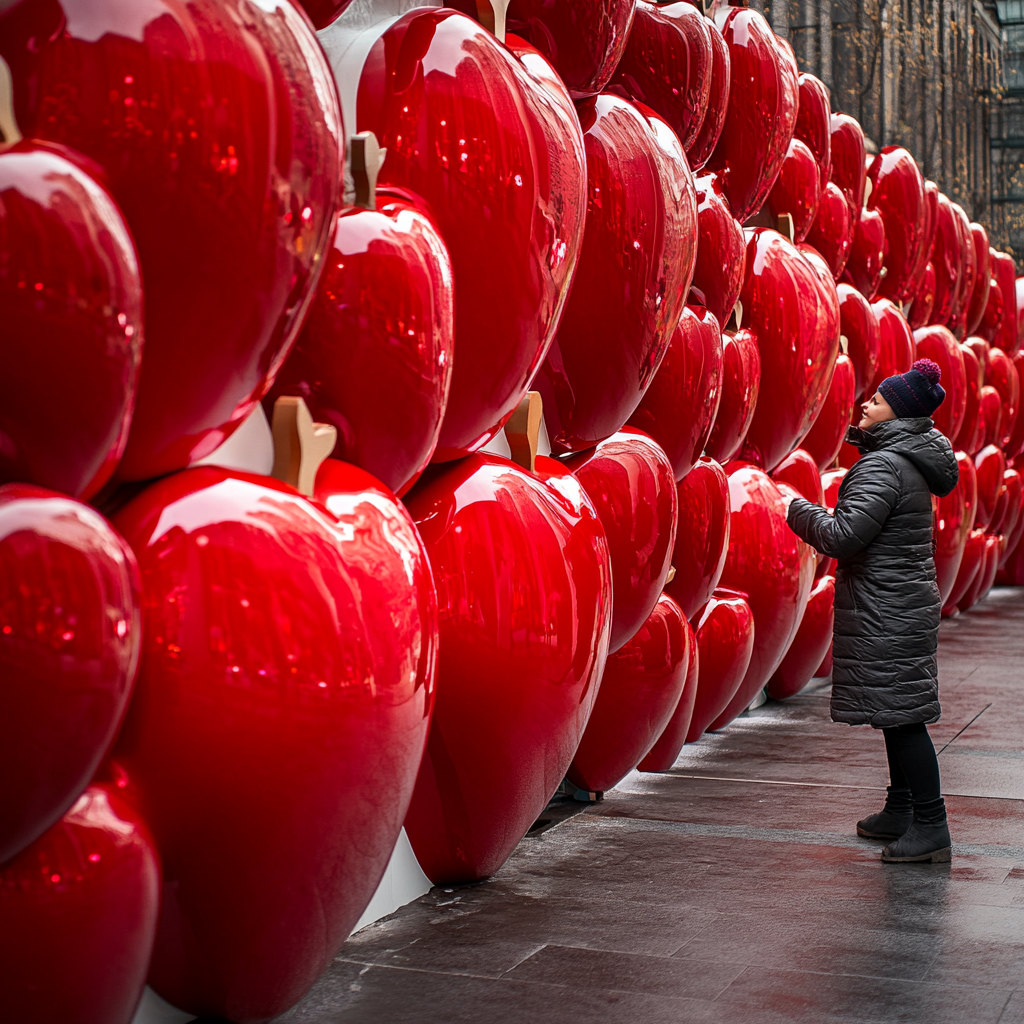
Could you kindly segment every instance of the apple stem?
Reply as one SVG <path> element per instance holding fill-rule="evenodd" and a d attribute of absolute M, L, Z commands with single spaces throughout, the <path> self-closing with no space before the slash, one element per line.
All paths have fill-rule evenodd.
<path fill-rule="evenodd" d="M 495 35 L 500 42 L 504 43 L 506 35 L 506 17 L 509 0 L 476 0 L 478 20 Z"/>
<path fill-rule="evenodd" d="M 374 132 L 364 131 L 350 137 L 349 149 L 349 166 L 352 182 L 351 205 L 370 210 L 375 210 L 377 179 L 387 153 L 386 148 L 381 148 Z"/>
<path fill-rule="evenodd" d="M 274 445 L 274 464 L 271 476 L 294 487 L 301 493 L 309 497 L 313 496 L 317 472 L 324 461 L 333 452 L 337 439 L 337 429 L 332 425 L 314 422 L 305 400 L 296 396 L 280 396 L 274 404 L 272 430 Z"/>
<path fill-rule="evenodd" d="M 841 334 L 839 340 L 842 354 L 848 354 L 848 350 L 849 344 L 847 336 Z"/>
<path fill-rule="evenodd" d="M 674 565 L 670 565 L 668 573 L 665 580 L 665 585 L 672 583 L 676 575 L 676 569 Z"/>
<path fill-rule="evenodd" d="M 13 99 L 13 80 L 9 66 L 4 58 L 0 55 L 0 133 L 4 144 L 14 144 L 21 140 L 22 136 L 15 117 Z"/>
<path fill-rule="evenodd" d="M 870 177 L 865 177 L 865 181 L 863 201 L 863 208 L 868 208 L 868 203 L 872 194 L 873 186 Z"/>
<path fill-rule="evenodd" d="M 742 324 L 743 314 L 743 308 L 741 300 L 737 300 L 735 304 L 728 320 L 723 330 L 729 330 L 734 332 L 739 330 Z"/>
<path fill-rule="evenodd" d="M 538 445 L 540 425 L 543 413 L 542 399 L 539 392 L 531 391 L 521 401 L 504 428 L 511 455 L 511 460 L 524 469 L 534 473 Z"/>
<path fill-rule="evenodd" d="M 790 241 L 790 243 L 795 244 L 795 232 L 793 219 L 791 213 L 782 213 L 777 216 L 776 221 L 776 230 Z"/>

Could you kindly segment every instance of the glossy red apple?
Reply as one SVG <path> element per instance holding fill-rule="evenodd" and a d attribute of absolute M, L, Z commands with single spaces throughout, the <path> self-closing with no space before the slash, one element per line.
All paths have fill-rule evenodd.
<path fill-rule="evenodd" d="M 871 304 L 879 324 L 881 341 L 878 364 L 874 379 L 869 385 L 865 393 L 867 397 L 873 395 L 884 378 L 909 370 L 914 360 L 914 337 L 905 319 L 899 309 L 891 300 L 882 299 Z"/>
<path fill-rule="evenodd" d="M 612 788 L 637 766 L 658 740 L 680 705 L 696 645 L 694 634 L 686 618 L 673 600 L 664 593 L 641 628 L 629 642 L 607 660 L 596 700 L 580 744 L 566 773 L 567 779 L 581 790 L 602 792 Z M 692 711 L 693 686 L 689 702 Z"/>
<path fill-rule="evenodd" d="M 148 831 L 140 816 L 111 787 L 94 785 L 85 790 L 68 811 L 28 848 L 0 868 L 0 989 L 3 993 L 3 1013 L 7 1020 L 83 1024 L 131 1024 L 143 991 L 157 924 L 160 894 L 160 864 Z"/>
<path fill-rule="evenodd" d="M 732 701 L 742 684 L 749 667 L 754 648 L 755 630 L 753 613 L 743 594 L 721 588 L 715 592 L 701 616 L 696 632 L 698 655 L 698 675 L 695 701 L 686 740 L 693 743 L 706 731 Z"/>
<path fill-rule="evenodd" d="M 922 281 L 931 258 L 935 231 L 939 190 L 934 181 L 924 180 L 924 220 L 922 242 L 919 248 L 916 261 L 908 287 L 913 301 L 921 289 Z"/>
<path fill-rule="evenodd" d="M 590 714 L 607 653 L 612 611 L 611 574 L 603 528 L 576 478 L 552 459 L 537 459 L 538 470 L 550 478 L 550 484 L 497 456 L 477 455 L 451 466 L 413 489 L 407 501 L 426 544 L 438 589 L 440 640 L 437 706 L 406 827 L 422 868 L 435 883 L 487 877 L 501 866 L 549 800 L 568 768 Z"/>
<path fill-rule="evenodd" d="M 936 294 L 931 319 L 932 324 L 946 324 L 957 300 L 962 264 L 962 240 L 957 216 L 949 199 L 944 193 L 940 193 L 938 199 L 935 234 L 931 259 L 936 273 Z"/>
<path fill-rule="evenodd" d="M 695 179 L 698 223 L 698 243 L 690 294 L 699 293 L 699 298 L 716 317 L 722 329 L 727 325 L 740 293 L 745 275 L 746 243 L 741 226 L 733 217 L 716 174 L 706 174 Z"/>
<path fill-rule="evenodd" d="M 831 120 L 829 91 L 822 81 L 810 73 L 801 73 L 798 80 L 799 99 L 797 120 L 794 131 L 794 137 L 804 142 L 813 154 L 819 168 L 820 189 L 824 191 L 831 172 Z"/>
<path fill-rule="evenodd" d="M 3 706 L 0 728 L 0 863 L 10 859 L 54 824 L 83 791 L 114 738 L 126 710 L 139 658 L 141 638 L 138 567 L 128 546 L 97 511 L 71 498 L 24 483 L 0 486 L 0 700 Z"/>
<path fill-rule="evenodd" d="M 586 200 L 585 157 L 579 123 L 568 95 L 547 62 L 525 44 L 516 44 L 519 59 L 479 24 L 454 11 L 419 7 L 390 25 L 371 47 L 358 84 L 358 128 L 374 132 L 387 153 L 379 178 L 381 185 L 407 189 L 426 200 L 452 258 L 456 296 L 455 348 L 450 394 L 434 460 L 451 460 L 488 442 L 522 399 L 551 342 L 578 258 Z"/>
<path fill-rule="evenodd" d="M 1010 255 L 994 249 L 990 249 L 990 254 L 994 284 L 990 291 L 990 301 L 978 332 L 984 338 L 1011 355 L 1015 353 L 1018 346 L 1015 318 L 1016 307 L 1015 296 L 1016 286 L 1014 261 Z M 994 300 L 992 292 L 998 292 L 998 298 Z"/>
<path fill-rule="evenodd" d="M 553 65 L 574 99 L 595 95 L 605 88 L 624 53 L 634 15 L 634 0 L 561 0 L 557 3 L 546 0 L 510 0 L 506 17 L 509 30 L 529 40 Z"/>
<path fill-rule="evenodd" d="M 934 557 L 941 602 L 945 604 L 953 590 L 964 555 L 965 548 L 973 528 L 977 499 L 977 481 L 973 459 L 965 451 L 958 451 L 956 455 L 959 471 L 958 483 L 949 495 L 935 499 L 935 548 Z"/>
<path fill-rule="evenodd" d="M 697 693 L 699 670 L 699 659 L 696 636 L 689 622 L 686 622 L 690 637 L 687 651 L 688 655 L 685 680 L 680 698 L 667 723 L 656 741 L 637 766 L 638 771 L 651 772 L 664 772 L 672 768 L 686 740 L 693 714 Z"/>
<path fill-rule="evenodd" d="M 339 437 L 332 456 L 365 469 L 401 495 L 427 466 L 436 447 L 449 389 L 454 339 L 454 297 L 451 264 L 446 248 L 431 218 L 403 197 L 379 193 L 374 210 L 349 207 L 339 215 L 325 269 L 304 328 L 264 403 L 269 413 L 279 395 L 298 395 L 304 399 L 315 421 L 335 425 Z"/>
<path fill-rule="evenodd" d="M 980 325 L 987 305 L 991 283 L 992 264 L 988 234 L 984 226 L 976 222 L 971 222 L 970 228 L 976 266 L 976 277 L 967 307 L 965 325 L 966 335 L 974 335 Z"/>
<path fill-rule="evenodd" d="M 628 428 L 607 438 L 591 450 L 568 459 L 564 464 L 575 476 L 597 514 L 605 534 L 611 562 L 613 585 L 613 609 L 609 651 L 615 652 L 637 633 L 654 609 L 669 572 L 675 541 L 678 505 L 673 465 L 657 442 L 640 431 Z"/>
<path fill-rule="evenodd" d="M 960 347 L 965 370 L 966 390 L 965 414 L 957 435 L 951 440 L 955 447 L 962 449 L 972 455 L 982 447 L 979 442 L 983 428 L 980 417 L 980 409 L 981 389 L 983 385 L 983 374 L 974 350 L 967 344 L 961 343 Z"/>
<path fill-rule="evenodd" d="M 730 533 L 729 485 L 724 470 L 715 460 L 705 457 L 700 459 L 687 476 L 677 485 L 678 523 L 672 560 L 675 570 L 674 578 L 664 589 L 678 603 L 686 617 L 691 620 L 706 603 L 717 586 L 724 568 Z"/>
<path fill-rule="evenodd" d="M 9 3 L 0 17 L 0 52 L 13 72 L 14 104 L 22 134 L 71 147 L 101 168 L 137 244 L 145 291 L 145 353 L 128 444 L 117 474 L 127 480 L 145 479 L 179 468 L 215 450 L 254 409 L 295 337 L 315 289 L 341 195 L 340 169 L 344 132 L 331 71 L 305 17 L 289 2 L 193 0 L 187 5 L 96 5 L 90 0 L 55 0 L 46 4 Z"/>
<path fill-rule="evenodd" d="M 793 138 L 790 143 L 779 173 L 767 200 L 768 209 L 774 218 L 788 213 L 792 218 L 795 242 L 804 242 L 815 220 L 821 197 L 820 168 L 810 148 L 799 139 Z"/>
<path fill-rule="evenodd" d="M 1003 485 L 1006 468 L 1006 460 L 1001 449 L 994 444 L 990 444 L 979 452 L 975 459 L 977 482 L 977 509 L 975 519 L 975 527 L 986 530 L 992 521 L 1000 489 Z"/>
<path fill-rule="evenodd" d="M 885 248 L 884 264 L 886 273 L 879 286 L 878 294 L 898 302 L 908 301 L 914 294 L 914 276 L 927 227 L 926 205 L 924 180 L 912 155 L 901 146 L 885 146 L 874 158 L 867 176 L 872 186 L 867 206 L 881 215 L 884 226 Z"/>
<path fill-rule="evenodd" d="M 932 415 L 936 427 L 949 438 L 956 438 L 966 414 L 967 392 L 966 370 L 960 345 L 948 329 L 937 324 L 914 331 L 915 358 L 927 358 L 936 363 L 941 369 L 941 385 L 945 392 L 945 398 Z"/>
<path fill-rule="evenodd" d="M 761 375 L 761 359 L 756 337 L 749 329 L 745 328 L 723 334 L 722 380 L 720 402 L 714 425 L 705 447 L 706 454 L 723 464 L 738 454 L 743 445 L 752 422 L 759 394 Z"/>
<path fill-rule="evenodd" d="M 952 615 L 971 589 L 983 567 L 986 543 L 986 534 L 982 528 L 972 530 L 965 546 L 963 555 L 954 585 L 942 608 L 942 616 Z"/>
<path fill-rule="evenodd" d="M 553 344 L 533 386 L 544 397 L 544 413 L 552 449 L 558 453 L 583 450 L 615 432 L 629 419 L 654 377 L 678 323 L 692 275 L 696 247 L 697 219 L 693 181 L 678 139 L 661 118 L 607 92 L 580 107 L 585 136 L 590 200 L 578 272 Z"/>
<path fill-rule="evenodd" d="M 127 443 L 142 356 L 142 283 L 133 240 L 114 201 L 106 190 L 63 154 L 27 142 L 0 153 L 0 296 L 4 327 L 0 337 L 0 356 L 5 370 L 0 378 L 0 482 L 25 481 L 87 499 L 101 489 L 113 473 Z"/>
<path fill-rule="evenodd" d="M 1003 414 L 1001 422 L 1001 436 L 995 442 L 1005 449 L 1008 459 L 1013 457 L 1018 453 L 1010 451 L 1011 439 L 1015 433 L 1021 405 L 1021 384 L 1016 364 L 1000 348 L 994 347 L 990 350 L 985 373 L 985 383 L 991 385 L 999 392 L 1003 406 Z"/>
<path fill-rule="evenodd" d="M 702 306 L 687 305 L 671 340 L 669 348 L 653 381 L 629 421 L 629 425 L 645 431 L 663 448 L 671 463 L 677 482 L 686 475 L 701 456 L 713 427 L 720 403 L 722 384 L 722 335 L 716 317 Z"/>
<path fill-rule="evenodd" d="M 746 594 L 755 622 L 754 646 L 749 667 L 736 694 L 709 728 L 721 729 L 746 708 L 775 672 L 795 637 L 806 607 L 813 582 L 815 562 L 814 551 L 791 531 L 786 522 L 786 506 L 781 488 L 754 465 L 735 462 L 728 467 L 731 513 L 729 548 L 721 585 Z"/>
<path fill-rule="evenodd" d="M 836 362 L 827 398 L 811 430 L 801 441 L 802 449 L 808 453 L 820 471 L 824 471 L 835 462 L 848 430 L 856 414 L 857 406 L 855 396 L 855 372 L 853 363 L 848 356 L 840 354 Z"/>
<path fill-rule="evenodd" d="M 761 227 L 752 231 L 747 250 L 747 275 L 741 295 L 745 324 L 753 329 L 761 355 L 761 395 L 771 395 L 771 401 L 758 403 L 743 449 L 744 457 L 771 471 L 810 429 L 827 396 L 827 387 L 839 349 L 839 302 L 833 282 L 779 233 Z"/>
<path fill-rule="evenodd" d="M 846 264 L 843 279 L 857 287 L 869 300 L 874 299 L 885 273 L 884 263 L 886 250 L 885 227 L 880 214 L 876 211 L 865 209 L 861 213 L 854 230 L 849 259 Z"/>
<path fill-rule="evenodd" d="M 847 201 L 852 225 L 859 219 L 864 203 L 866 172 L 866 151 L 863 131 L 858 121 L 848 114 L 831 114 L 830 122 L 831 132 L 831 179 L 842 191 Z"/>
<path fill-rule="evenodd" d="M 1001 542 L 1000 538 L 991 534 L 985 534 L 982 539 L 980 556 L 978 568 L 967 590 L 956 605 L 962 611 L 967 611 L 986 595 L 993 583 L 998 567 L 998 561 Z"/>
<path fill-rule="evenodd" d="M 912 329 L 916 329 L 926 326 L 931 322 L 936 294 L 936 275 L 934 266 L 929 259 L 921 277 L 920 284 L 907 315 L 908 322 Z"/>
<path fill-rule="evenodd" d="M 811 591 L 805 612 L 796 635 L 786 655 L 768 682 L 767 689 L 768 696 L 780 700 L 794 696 L 802 690 L 816 674 L 831 646 L 834 618 L 835 576 L 827 575 L 817 580 Z"/>
<path fill-rule="evenodd" d="M 360 469 L 328 459 L 318 471 L 315 503 L 273 479 L 209 467 L 169 476 L 136 496 L 115 518 L 140 560 L 144 597 L 144 658 L 135 697 L 116 749 L 157 843 L 165 871 L 161 918 L 149 982 L 170 1003 L 194 1013 L 242 1022 L 267 1020 L 295 1004 L 320 974 L 356 923 L 381 878 L 401 827 L 424 748 L 433 696 L 437 640 L 435 593 L 425 552 L 409 516 L 385 487 Z"/>
<path fill-rule="evenodd" d="M 952 208 L 956 221 L 958 234 L 960 241 L 960 264 L 958 282 L 954 301 L 948 322 L 950 330 L 958 340 L 963 340 L 967 333 L 967 320 L 971 298 L 977 276 L 977 264 L 973 239 L 969 220 L 963 208 L 954 202 Z"/>
<path fill-rule="evenodd" d="M 1024 347 L 1024 278 L 1018 276 L 1015 281 L 1015 301 L 1017 326 L 1016 337 L 1016 347 L 1011 350 L 1007 350 L 1008 355 L 1014 355 Z"/>
<path fill-rule="evenodd" d="M 849 469 L 844 467 L 822 473 L 822 486 L 825 499 L 824 503 L 826 508 L 832 513 L 835 509 L 838 499 L 838 491 Z"/>
<path fill-rule="evenodd" d="M 824 496 L 820 471 L 813 457 L 802 448 L 798 448 L 788 455 L 771 474 L 771 478 L 778 483 L 785 483 L 807 500 L 819 504 L 824 504 Z"/>
<path fill-rule="evenodd" d="M 1002 436 L 1003 404 L 1002 397 L 994 387 L 986 384 L 981 389 L 979 400 L 979 412 L 980 428 L 977 442 L 980 448 L 985 448 L 999 443 Z"/>
<path fill-rule="evenodd" d="M 1009 433 L 1005 446 L 1005 450 L 1008 459 L 1016 459 L 1024 449 L 1024 416 L 1018 415 L 1014 427 Z M 1024 386 L 1024 352 L 1018 352 L 1012 359 L 1013 365 L 1017 372 L 1018 382 Z"/>
<path fill-rule="evenodd" d="M 705 165 L 718 144 L 728 112 L 731 80 L 731 68 L 729 47 L 717 25 L 710 21 L 712 52 L 712 67 L 708 106 L 701 126 L 687 151 L 687 155 L 694 173 L 701 170 Z"/>
<path fill-rule="evenodd" d="M 769 24 L 761 14 L 750 8 L 721 7 L 716 11 L 715 20 L 729 48 L 731 88 L 727 115 L 718 144 L 706 166 L 721 172 L 722 186 L 734 215 L 741 223 L 761 209 L 782 165 L 795 127 L 799 97 L 798 77 L 794 63 L 783 53 Z"/>
<path fill-rule="evenodd" d="M 637 0 L 626 46 L 609 86 L 609 90 L 645 104 L 661 116 L 677 135 L 688 155 L 708 111 L 714 56 L 711 22 L 692 4 L 683 0 L 674 3 L 658 4 Z"/>
<path fill-rule="evenodd" d="M 846 198 L 838 186 L 829 180 L 822 193 L 816 218 L 805 240 L 820 252 L 831 268 L 834 280 L 838 281 L 843 273 L 852 247 L 855 227 Z"/>
<path fill-rule="evenodd" d="M 1010 538 L 1015 534 L 1021 510 L 1021 503 L 1024 498 L 1024 481 L 1017 469 L 1009 468 L 1004 472 L 1004 480 L 990 527 L 989 532 L 1002 535 L 1008 547 Z"/>
<path fill-rule="evenodd" d="M 845 351 L 852 362 L 855 376 L 854 397 L 859 401 L 867 397 L 867 388 L 874 379 L 880 357 L 881 333 L 878 321 L 870 302 L 852 285 L 844 282 L 837 285 L 837 292 L 839 301 L 841 337 L 846 339 Z"/>

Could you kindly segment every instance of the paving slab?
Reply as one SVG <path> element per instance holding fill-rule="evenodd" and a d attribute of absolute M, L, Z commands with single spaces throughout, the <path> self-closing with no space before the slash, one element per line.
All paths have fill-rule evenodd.
<path fill-rule="evenodd" d="M 854 821 L 880 806 L 887 781 L 883 738 L 873 730 L 834 725 L 828 718 L 828 683 L 818 680 L 796 698 L 749 711 L 728 728 L 685 748 L 671 772 L 632 773 L 598 803 L 576 813 L 556 808 L 492 880 L 476 885 L 443 887 L 354 935 L 302 1004 L 278 1020 L 279 1024 L 439 1024 L 443 1022 L 561 1024 L 700 1024 L 727 1020 L 734 1024 L 874 1024 L 1024 1024 L 1024 589 L 995 589 L 976 610 L 943 623 L 940 633 L 941 721 L 933 727 L 954 840 L 954 858 L 950 865 L 882 865 L 879 844 L 855 836 Z"/>

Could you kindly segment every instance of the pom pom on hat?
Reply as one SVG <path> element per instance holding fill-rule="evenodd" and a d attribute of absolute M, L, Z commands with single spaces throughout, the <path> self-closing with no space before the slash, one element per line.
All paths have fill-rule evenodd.
<path fill-rule="evenodd" d="M 942 369 L 933 361 L 925 358 L 917 360 L 908 372 L 888 377 L 879 385 L 878 390 L 899 418 L 909 418 L 930 417 L 945 398 L 945 392 L 939 383 Z"/>
<path fill-rule="evenodd" d="M 931 360 L 926 358 L 922 358 L 914 362 L 912 369 L 918 371 L 925 379 L 930 384 L 934 386 L 940 383 L 941 379 L 941 369 L 938 364 Z"/>

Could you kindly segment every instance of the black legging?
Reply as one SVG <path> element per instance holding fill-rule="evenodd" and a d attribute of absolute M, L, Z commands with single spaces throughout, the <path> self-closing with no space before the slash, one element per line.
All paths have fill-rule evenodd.
<path fill-rule="evenodd" d="M 910 790 L 915 806 L 932 805 L 941 800 L 939 769 L 935 748 L 924 723 L 914 724 L 883 729 L 892 788 L 898 790 Z"/>

